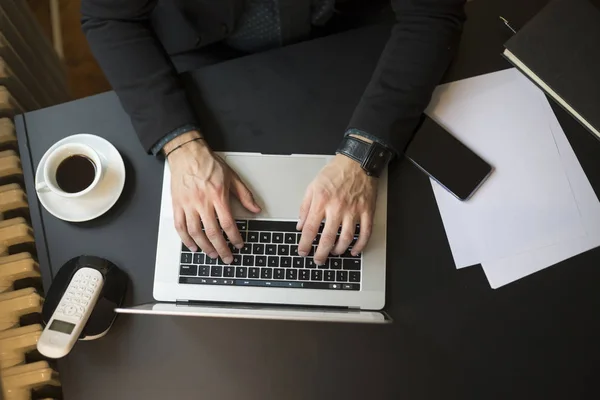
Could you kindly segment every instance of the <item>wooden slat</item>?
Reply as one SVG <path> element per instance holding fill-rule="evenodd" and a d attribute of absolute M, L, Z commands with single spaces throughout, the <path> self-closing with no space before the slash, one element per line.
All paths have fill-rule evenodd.
<path fill-rule="evenodd" d="M 16 18 L 14 21 L 19 20 L 25 27 L 22 31 L 28 41 L 35 39 L 35 44 L 34 48 L 38 51 L 44 54 L 47 64 L 52 69 L 55 76 L 60 84 L 64 89 L 68 88 L 67 76 L 65 67 L 59 56 L 57 55 L 53 45 L 49 39 L 44 33 L 40 26 L 38 21 L 26 1 L 20 0 L 0 0 L 0 3 L 7 13 L 9 17 Z M 19 14 L 19 16 L 10 14 L 14 8 Z"/>
<path fill-rule="evenodd" d="M 21 105 L 4 86 L 0 86 L 0 117 L 12 117 L 17 114 L 25 112 L 25 109 Z"/>
<path fill-rule="evenodd" d="M 21 56 L 24 61 L 29 65 L 36 76 L 41 78 L 52 96 L 55 103 L 66 102 L 69 98 L 67 87 L 65 71 L 53 48 L 46 45 L 48 41 L 41 33 L 37 22 L 31 13 L 26 2 L 9 0 L 0 0 L 0 17 L 2 30 L 9 42 Z"/>
<path fill-rule="evenodd" d="M 29 90 L 7 64 L 4 59 L 0 56 L 0 85 L 5 86 L 16 98 L 24 107 L 28 111 L 32 111 L 41 108 L 41 104 L 37 101 Z"/>
<path fill-rule="evenodd" d="M 0 55 L 7 64 L 12 70 L 17 71 L 20 80 L 27 83 L 29 91 L 33 94 L 38 102 L 44 107 L 52 105 L 56 103 L 48 90 L 42 83 L 40 77 L 36 77 L 30 68 L 8 41 L 2 32 L 0 30 Z"/>
<path fill-rule="evenodd" d="M 4 150 L 9 149 L 18 150 L 18 145 L 14 125 L 11 119 L 7 118 L 0 118 L 0 150 Z"/>

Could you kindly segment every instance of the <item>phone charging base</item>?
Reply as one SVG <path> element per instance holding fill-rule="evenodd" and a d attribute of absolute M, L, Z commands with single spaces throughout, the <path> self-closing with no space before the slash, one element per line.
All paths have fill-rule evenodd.
<path fill-rule="evenodd" d="M 118 315 L 114 310 L 122 305 L 125 297 L 128 281 L 127 275 L 113 263 L 100 257 L 81 255 L 70 260 L 62 266 L 54 278 L 51 286 L 47 293 L 42 312 L 42 320 L 45 326 L 53 315 L 55 310 L 62 298 L 76 271 L 85 267 L 93 268 L 102 273 L 104 281 L 102 291 L 78 340 L 92 340 L 100 338 L 107 333 Z"/>

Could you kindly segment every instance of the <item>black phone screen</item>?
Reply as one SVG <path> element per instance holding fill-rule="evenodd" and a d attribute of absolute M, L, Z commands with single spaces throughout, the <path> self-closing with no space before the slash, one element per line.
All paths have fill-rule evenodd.
<path fill-rule="evenodd" d="M 427 117 L 408 146 L 405 155 L 418 167 L 461 200 L 468 200 L 492 172 L 492 167 L 429 117 Z"/>

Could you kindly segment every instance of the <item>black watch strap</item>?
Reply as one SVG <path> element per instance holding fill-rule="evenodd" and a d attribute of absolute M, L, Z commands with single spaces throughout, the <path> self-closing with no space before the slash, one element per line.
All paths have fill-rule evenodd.
<path fill-rule="evenodd" d="M 369 176 L 379 177 L 384 169 L 392 158 L 394 154 L 392 150 L 376 142 L 368 143 L 354 137 L 346 135 L 342 141 L 335 154 L 342 154 L 358 162 Z"/>

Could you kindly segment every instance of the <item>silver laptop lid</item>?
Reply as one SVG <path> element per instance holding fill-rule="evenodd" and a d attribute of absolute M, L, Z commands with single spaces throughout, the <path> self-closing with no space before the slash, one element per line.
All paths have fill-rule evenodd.
<path fill-rule="evenodd" d="M 296 308 L 279 307 L 264 305 L 224 305 L 212 304 L 208 305 L 164 303 L 149 303 L 128 308 L 117 308 L 115 312 L 126 314 L 140 314 L 201 317 L 236 318 L 284 320 L 330 322 L 365 323 L 388 323 L 392 320 L 387 314 L 379 312 L 372 312 L 347 309 Z"/>

